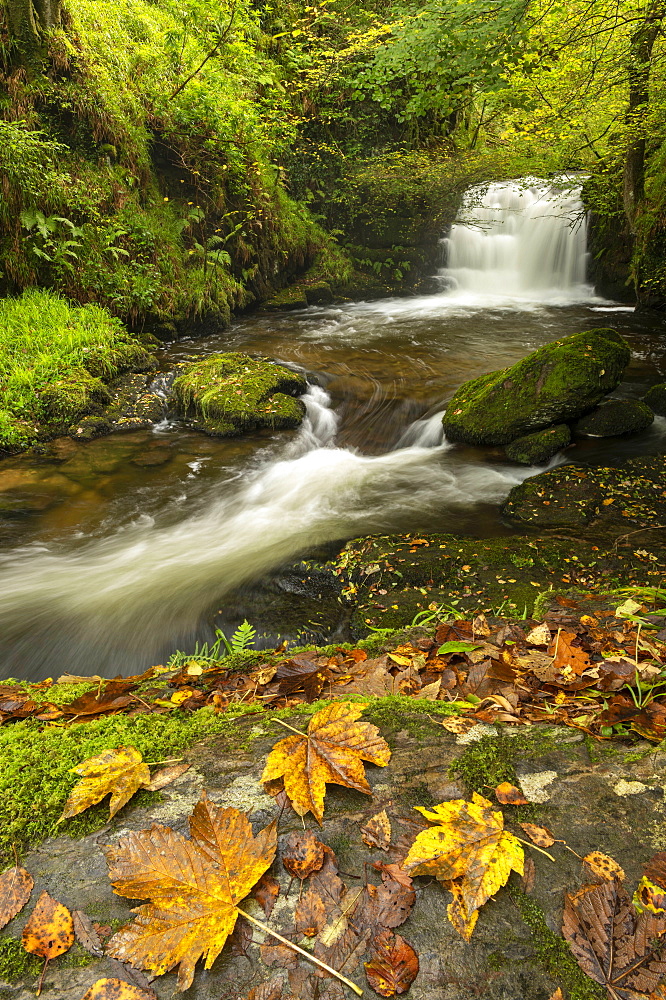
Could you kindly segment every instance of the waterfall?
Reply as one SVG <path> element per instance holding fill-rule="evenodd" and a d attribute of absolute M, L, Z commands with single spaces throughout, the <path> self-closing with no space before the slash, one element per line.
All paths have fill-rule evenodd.
<path fill-rule="evenodd" d="M 441 279 L 450 296 L 467 298 L 474 297 L 547 301 L 562 304 L 594 298 L 593 289 L 586 284 L 586 222 L 579 184 L 566 178 L 550 182 L 532 179 L 494 183 L 488 186 L 471 188 L 466 194 L 457 219 L 444 243 L 447 254 L 447 267 L 441 271 Z"/>

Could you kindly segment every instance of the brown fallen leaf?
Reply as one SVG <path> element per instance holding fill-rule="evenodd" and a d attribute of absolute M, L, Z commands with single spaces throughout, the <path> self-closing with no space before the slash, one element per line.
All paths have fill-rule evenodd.
<path fill-rule="evenodd" d="M 508 782 L 503 782 L 495 788 L 495 795 L 500 804 L 523 805 L 529 803 L 520 789 Z"/>
<path fill-rule="evenodd" d="M 388 847 L 391 841 L 391 825 L 386 810 L 383 810 L 370 818 L 366 824 L 360 827 L 363 841 L 368 847 L 375 847 L 385 851 Z"/>
<path fill-rule="evenodd" d="M 555 839 L 548 828 L 525 822 L 519 824 L 523 830 L 535 845 L 544 848 L 551 846 L 555 843 Z"/>
<path fill-rule="evenodd" d="M 146 787 L 150 791 L 158 791 L 170 784 L 192 767 L 190 763 L 183 762 L 170 765 L 161 769 L 154 774 Z"/>
<path fill-rule="evenodd" d="M 93 923 L 87 915 L 82 910 L 73 910 L 72 915 L 74 933 L 77 941 L 84 949 L 94 956 L 99 957 L 103 955 L 103 946 L 99 935 Z"/>
<path fill-rule="evenodd" d="M 327 922 L 327 914 L 324 901 L 317 891 L 308 890 L 298 903 L 295 914 L 295 926 L 298 933 L 310 937 L 314 937 L 323 929 Z"/>
<path fill-rule="evenodd" d="M 48 963 L 52 959 L 66 952 L 74 942 L 74 934 L 72 916 L 67 907 L 57 901 L 44 891 L 40 896 L 35 907 L 22 932 L 22 944 L 26 951 L 39 956 L 45 960 L 37 991 L 37 997 L 41 992 L 41 988 Z"/>
<path fill-rule="evenodd" d="M 542 646 L 548 646 L 551 641 L 551 630 L 547 623 L 544 622 L 530 630 L 526 635 L 525 640 L 529 645 Z"/>
<path fill-rule="evenodd" d="M 270 979 L 251 990 L 247 997 L 247 1000 L 281 1000 L 283 991 L 283 980 L 281 975 L 278 974 Z"/>
<path fill-rule="evenodd" d="M 411 889 L 413 882 L 412 877 L 404 871 L 402 867 L 396 863 L 385 864 L 378 861 L 373 863 L 373 868 L 382 872 L 382 878 L 390 878 L 398 882 L 406 888 Z"/>
<path fill-rule="evenodd" d="M 416 807 L 426 818 L 437 825 L 418 834 L 403 864 L 403 869 L 412 875 L 432 875 L 453 893 L 454 899 L 448 906 L 447 911 L 452 924 L 465 939 L 469 941 L 478 917 L 478 910 L 507 880 L 512 869 L 523 875 L 524 856 L 522 847 L 514 836 L 503 828 L 503 814 L 493 810 L 492 803 L 477 793 L 473 793 L 472 803 L 461 799 L 441 803 L 431 810 Z"/>
<path fill-rule="evenodd" d="M 567 670 L 578 676 L 588 669 L 593 666 L 587 653 L 575 644 L 577 637 L 575 633 L 571 633 L 561 629 L 553 638 L 547 653 L 553 657 L 553 667 L 561 672 Z"/>
<path fill-rule="evenodd" d="M 115 978 L 105 978 L 99 980 L 87 991 L 82 1000 L 151 1000 L 155 995 L 151 990 L 150 994 L 144 990 Z"/>
<path fill-rule="evenodd" d="M 323 817 L 326 783 L 336 783 L 371 795 L 371 790 L 364 773 L 363 760 L 385 767 L 392 755 L 387 743 L 378 734 L 378 729 L 369 723 L 357 721 L 366 706 L 360 703 L 334 702 L 315 714 L 309 722 L 307 734 L 299 733 L 280 741 L 270 753 L 261 779 L 268 790 L 285 790 L 296 812 L 303 817 L 310 810 L 321 825 Z"/>
<path fill-rule="evenodd" d="M 24 868 L 18 866 L 7 870 L 0 877 L 0 929 L 16 916 L 29 900 L 34 884 L 32 877 Z"/>
<path fill-rule="evenodd" d="M 524 861 L 524 869 L 522 879 L 522 887 L 524 892 L 528 894 L 533 890 L 536 876 L 536 867 L 532 857 L 526 857 Z"/>
<path fill-rule="evenodd" d="M 643 870 L 646 877 L 663 888 L 666 888 L 666 852 L 658 852 L 644 865 Z"/>
<path fill-rule="evenodd" d="M 253 894 L 254 897 L 262 907 L 267 920 L 271 914 L 280 892 L 280 885 L 272 875 L 264 874 L 255 887 Z"/>
<path fill-rule="evenodd" d="M 653 913 L 658 914 L 666 913 L 666 891 L 661 887 L 652 882 L 644 875 L 639 883 L 633 898 L 633 902 L 639 912 L 643 910 L 648 910 Z"/>
<path fill-rule="evenodd" d="M 357 923 L 367 926 L 376 934 L 382 929 L 392 929 L 399 926 L 407 920 L 416 901 L 416 894 L 411 886 L 407 887 L 394 879 L 382 873 L 382 885 L 368 883 L 365 888 L 365 895 L 356 917 Z"/>
<path fill-rule="evenodd" d="M 404 993 L 408 990 L 418 974 L 419 968 L 419 961 L 417 953 L 400 935 L 395 935 L 389 931 L 385 931 L 372 940 L 372 954 L 369 962 L 364 963 L 368 983 L 376 993 L 384 997 L 390 997 Z"/>
<path fill-rule="evenodd" d="M 594 851 L 587 854 L 582 860 L 591 873 L 599 879 L 611 881 L 617 879 L 622 882 L 625 878 L 625 873 L 619 864 L 612 858 L 598 851 Z"/>
<path fill-rule="evenodd" d="M 148 786 L 151 780 L 149 768 L 143 761 L 141 753 L 132 747 L 104 750 L 100 755 L 88 759 L 70 770 L 82 776 L 83 780 L 78 783 L 70 793 L 59 821 L 72 817 L 101 801 L 106 795 L 111 794 L 110 807 L 110 819 L 132 797 L 139 788 Z"/>
<path fill-rule="evenodd" d="M 463 716 L 451 716 L 442 720 L 437 720 L 439 724 L 449 731 L 457 735 L 464 735 L 479 724 L 477 719 Z"/>
<path fill-rule="evenodd" d="M 204 795 L 195 808 L 190 820 L 191 841 L 169 828 L 154 824 L 150 829 L 132 833 L 104 849 L 114 892 L 132 899 L 149 899 L 150 903 L 137 907 L 135 921 L 118 931 L 107 944 L 107 954 L 161 975 L 178 965 L 178 990 L 183 991 L 191 985 L 197 960 L 204 956 L 206 969 L 211 967 L 233 929 L 239 914 L 237 906 L 272 862 L 278 844 L 274 822 L 254 837 L 248 818 L 237 810 L 219 808 Z"/>
<path fill-rule="evenodd" d="M 325 853 L 324 846 L 316 837 L 312 831 L 308 830 L 303 833 L 293 832 L 288 836 L 282 858 L 283 865 L 289 874 L 302 880 L 321 868 L 324 862 Z"/>
<path fill-rule="evenodd" d="M 624 1000 L 647 1000 L 666 980 L 666 944 L 662 939 L 666 929 L 665 915 L 655 915 L 646 911 L 637 914 L 628 894 L 619 881 L 615 880 L 582 887 L 578 892 L 566 895 L 562 931 L 579 965 L 589 977 L 607 989 L 609 998 Z"/>

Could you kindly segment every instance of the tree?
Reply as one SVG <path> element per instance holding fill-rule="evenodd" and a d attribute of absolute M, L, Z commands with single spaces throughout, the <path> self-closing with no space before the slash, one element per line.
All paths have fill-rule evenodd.
<path fill-rule="evenodd" d="M 5 0 L 7 19 L 11 37 L 17 44 L 19 49 L 24 55 L 31 56 L 37 53 L 42 45 L 45 32 L 58 27 L 61 22 L 62 0 Z"/>

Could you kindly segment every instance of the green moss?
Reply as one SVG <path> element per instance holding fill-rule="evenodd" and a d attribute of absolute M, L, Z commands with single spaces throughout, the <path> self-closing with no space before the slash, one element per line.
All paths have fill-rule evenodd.
<path fill-rule="evenodd" d="M 561 423 L 577 417 L 589 410 L 618 385 L 630 357 L 629 345 L 613 330 L 601 329 L 582 332 L 544 346 L 509 368 L 483 375 L 463 385 L 448 404 L 443 420 L 446 435 L 450 440 L 480 444 L 501 445 L 555 423 Z"/>
<path fill-rule="evenodd" d="M 191 414 L 201 421 L 204 429 L 222 436 L 230 436 L 263 427 L 278 429 L 294 428 L 300 424 L 305 412 L 304 404 L 294 397 L 305 392 L 307 384 L 303 376 L 263 358 L 255 358 L 239 353 L 211 355 L 204 360 L 193 364 L 173 384 L 175 395 L 185 414 Z"/>
<path fill-rule="evenodd" d="M 0 941 L 0 981 L 12 984 L 22 980 L 35 979 L 40 975 L 43 963 L 39 958 L 25 951 L 20 941 L 9 937 L 2 937 Z"/>
<path fill-rule="evenodd" d="M 544 913 L 537 903 L 511 882 L 508 887 L 512 899 L 525 923 L 529 927 L 536 956 L 547 972 L 565 988 L 569 1000 L 604 1000 L 605 990 L 586 976 L 578 965 L 565 940 L 548 928 Z"/>
<path fill-rule="evenodd" d="M 532 465 L 545 463 L 559 451 L 568 445 L 571 439 L 569 428 L 565 423 L 521 437 L 511 442 L 506 448 L 507 457 L 514 461 L 527 465 Z"/>

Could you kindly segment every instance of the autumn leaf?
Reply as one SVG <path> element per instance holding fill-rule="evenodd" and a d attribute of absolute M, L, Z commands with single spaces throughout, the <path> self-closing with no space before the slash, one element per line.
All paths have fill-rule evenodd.
<path fill-rule="evenodd" d="M 84 777 L 70 793 L 59 821 L 72 817 L 101 801 L 106 795 L 111 794 L 110 807 L 110 819 L 132 797 L 139 788 L 149 785 L 151 780 L 149 768 L 143 761 L 141 753 L 132 747 L 123 747 L 116 749 L 108 749 L 99 755 L 88 759 L 70 770 Z"/>
<path fill-rule="evenodd" d="M 619 864 L 612 858 L 598 851 L 594 851 L 587 854 L 582 860 L 592 874 L 598 878 L 596 879 L 611 881 L 615 879 L 623 881 L 625 877 L 625 873 Z"/>
<path fill-rule="evenodd" d="M 44 958 L 45 962 L 36 993 L 39 997 L 48 962 L 69 950 L 74 941 L 73 920 L 69 909 L 43 890 L 30 917 L 24 927 L 22 935 L 22 944 L 26 951 Z"/>
<path fill-rule="evenodd" d="M 378 729 L 369 723 L 357 721 L 366 706 L 358 703 L 334 702 L 315 714 L 310 721 L 306 734 L 298 733 L 279 742 L 270 753 L 261 779 L 264 784 L 276 783 L 278 790 L 283 787 L 296 812 L 303 817 L 310 810 L 321 825 L 324 809 L 325 787 L 327 783 L 338 784 L 371 795 L 371 790 L 364 773 L 363 760 L 385 767 L 390 759 L 391 753 L 387 743 L 378 734 Z"/>
<path fill-rule="evenodd" d="M 587 653 L 581 648 L 575 645 L 577 635 L 562 630 L 557 633 L 553 640 L 548 652 L 553 658 L 553 667 L 562 672 L 579 676 L 587 669 L 593 666 Z"/>
<path fill-rule="evenodd" d="M 311 830 L 303 833 L 293 832 L 288 836 L 282 856 L 282 863 L 289 874 L 303 880 L 323 866 L 325 854 L 324 847 Z"/>
<path fill-rule="evenodd" d="M 478 916 L 478 910 L 507 880 L 512 869 L 523 875 L 524 853 L 519 841 L 510 833 L 504 830 L 502 813 L 494 810 L 492 804 L 478 793 L 474 793 L 472 803 L 459 799 L 441 803 L 431 810 L 416 807 L 426 818 L 437 825 L 419 833 L 402 865 L 403 869 L 412 875 L 432 875 L 453 893 L 454 899 L 447 910 L 451 923 L 466 940 L 470 938 Z"/>
<path fill-rule="evenodd" d="M 0 877 L 0 930 L 17 915 L 30 898 L 34 883 L 31 875 L 24 869 L 18 866 L 7 870 Z"/>
<path fill-rule="evenodd" d="M 211 967 L 234 928 L 238 915 L 237 906 L 271 864 L 276 851 L 277 839 L 275 824 L 270 825 L 255 837 L 247 817 L 234 808 L 219 808 L 204 795 L 195 808 L 190 820 L 191 840 L 164 826 L 154 825 L 148 830 L 133 832 L 105 850 L 115 893 L 134 899 L 150 899 L 149 903 L 136 908 L 137 919 L 116 933 L 107 945 L 107 954 L 160 975 L 179 965 L 178 989 L 184 991 L 191 985 L 197 960 L 204 956 L 206 970 Z"/>
<path fill-rule="evenodd" d="M 373 952 L 369 962 L 364 963 L 367 978 L 370 985 L 375 992 L 384 997 L 390 997 L 407 992 L 419 972 L 419 961 L 417 953 L 402 937 L 386 930 L 372 941 Z"/>
<path fill-rule="evenodd" d="M 370 818 L 367 823 L 360 828 L 363 841 L 368 847 L 376 847 L 385 851 L 388 847 L 391 841 L 391 825 L 385 809 Z"/>
<path fill-rule="evenodd" d="M 525 822 L 519 824 L 523 830 L 534 844 L 540 847 L 545 848 L 551 846 L 555 843 L 555 839 L 548 828 Z"/>
<path fill-rule="evenodd" d="M 585 886 L 575 893 L 566 895 L 563 919 L 563 933 L 579 965 L 592 980 L 606 987 L 609 997 L 621 1000 L 647 1000 L 666 984 L 666 944 L 661 940 L 666 931 L 666 920 L 663 914 L 656 915 L 647 911 L 637 914 L 628 894 L 618 880 Z"/>
<path fill-rule="evenodd" d="M 156 995 L 115 978 L 105 978 L 99 980 L 87 991 L 82 1000 L 150 1000 Z"/>
<path fill-rule="evenodd" d="M 520 789 L 507 782 L 503 782 L 495 788 L 495 795 L 499 803 L 503 804 L 520 805 L 527 804 L 528 801 Z"/>
<path fill-rule="evenodd" d="M 83 948 L 91 954 L 97 957 L 101 957 L 103 953 L 103 948 L 101 940 L 96 928 L 88 916 L 81 909 L 72 911 L 73 928 L 76 940 Z"/>
<path fill-rule="evenodd" d="M 639 883 L 633 898 L 634 905 L 638 911 L 647 910 L 655 914 L 662 914 L 666 912 L 666 893 L 662 887 L 653 883 L 644 875 Z"/>

